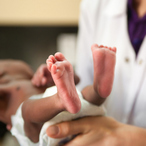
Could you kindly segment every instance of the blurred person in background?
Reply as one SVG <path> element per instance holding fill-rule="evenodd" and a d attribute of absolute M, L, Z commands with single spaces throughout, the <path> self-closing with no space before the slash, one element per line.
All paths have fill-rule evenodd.
<path fill-rule="evenodd" d="M 31 79 L 33 75 L 33 72 L 29 65 L 24 62 L 19 60 L 7 59 L 2 59 L 4 60 L 0 60 L 0 85 L 9 83 L 10 82 L 15 80 L 26 79 Z M 6 129 L 6 125 L 4 123 L 0 122 L 0 137 L 3 137 L 7 130 Z"/>

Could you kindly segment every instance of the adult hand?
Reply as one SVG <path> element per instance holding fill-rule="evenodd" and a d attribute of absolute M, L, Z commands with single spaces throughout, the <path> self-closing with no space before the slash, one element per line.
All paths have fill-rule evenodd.
<path fill-rule="evenodd" d="M 47 130 L 47 135 L 53 138 L 61 138 L 66 137 L 70 135 L 74 135 L 78 134 L 74 139 L 65 145 L 66 146 L 110 146 L 108 145 L 115 146 L 138 146 L 145 145 L 146 143 L 146 138 L 145 140 L 146 134 L 146 130 L 136 127 L 123 124 L 120 123 L 108 117 L 86 117 L 78 120 L 61 123 L 53 126 L 50 126 Z"/>
<path fill-rule="evenodd" d="M 31 81 L 33 82 L 31 83 L 35 86 L 40 87 L 49 86 L 47 87 L 54 85 L 54 84 L 51 74 L 48 69 L 46 64 L 42 64 L 42 66 L 41 64 L 35 73 Z"/>

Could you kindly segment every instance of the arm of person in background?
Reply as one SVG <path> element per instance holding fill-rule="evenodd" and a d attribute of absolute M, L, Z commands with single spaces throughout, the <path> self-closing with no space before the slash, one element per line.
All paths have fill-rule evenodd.
<path fill-rule="evenodd" d="M 23 61 L 19 60 L 7 59 L 3 59 L 5 60 L 0 60 L 0 84 L 4 84 L 9 82 L 13 80 L 26 79 L 31 79 L 33 76 L 33 72 L 31 68 L 28 64 Z"/>
<path fill-rule="evenodd" d="M 46 131 L 48 136 L 54 138 L 61 138 L 66 137 L 70 135 L 77 135 L 75 138 L 65 145 L 66 146 L 99 146 L 110 146 L 108 145 L 117 146 L 142 146 L 146 145 L 146 130 L 142 128 L 137 127 L 124 124 L 118 122 L 111 118 L 107 117 L 86 117 L 81 119 L 67 122 L 65 122 L 51 126 Z"/>
<path fill-rule="evenodd" d="M 48 69 L 46 64 L 41 64 L 38 68 L 34 74 L 34 75 L 32 79 L 33 80 L 31 80 L 33 85 L 39 87 L 43 87 L 44 86 L 49 87 L 54 85 L 54 82 L 51 75 L 50 71 Z"/>

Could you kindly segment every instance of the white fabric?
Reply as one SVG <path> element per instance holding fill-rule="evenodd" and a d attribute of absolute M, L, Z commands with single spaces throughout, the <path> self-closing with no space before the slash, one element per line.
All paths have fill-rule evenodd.
<path fill-rule="evenodd" d="M 107 115 L 111 116 L 123 123 L 127 123 L 138 126 L 146 128 L 146 37 L 145 37 L 140 49 L 140 51 L 136 59 L 135 53 L 130 41 L 129 36 L 127 30 L 127 18 L 126 14 L 127 4 L 127 0 L 83 0 L 81 4 L 81 12 L 79 26 L 79 33 L 78 37 L 77 54 L 76 73 L 80 76 L 81 81 L 77 87 L 81 90 L 85 86 L 93 83 L 93 64 L 91 50 L 91 44 L 95 43 L 113 47 L 113 46 L 117 46 L 117 54 L 114 83 L 112 93 L 105 102 L 105 106 L 107 111 Z"/>
<path fill-rule="evenodd" d="M 84 100 L 80 92 L 78 90 L 78 94 L 81 101 L 81 110 L 76 114 L 70 114 L 70 113 L 65 111 L 60 113 L 56 116 L 44 124 L 41 130 L 40 134 L 39 143 L 35 144 L 30 141 L 25 135 L 23 127 L 24 125 L 24 123 L 21 112 L 22 103 L 21 105 L 18 109 L 15 115 L 11 117 L 12 121 L 12 126 L 13 126 L 11 130 L 12 135 L 14 135 L 17 139 L 21 146 L 57 146 L 60 141 L 65 141 L 70 139 L 70 137 L 62 139 L 53 139 L 47 136 L 46 133 L 46 129 L 51 125 L 61 122 L 75 119 L 80 117 L 89 116 L 100 115 L 104 115 L 105 113 L 103 106 L 98 107 L 98 106 L 93 105 Z M 52 95 L 56 93 L 57 91 L 57 89 L 55 85 L 54 87 L 48 88 L 45 92 L 43 96 L 44 98 Z M 42 95 L 37 95 L 39 96 L 34 96 L 30 98 L 33 99 L 43 98 L 42 97 Z"/>

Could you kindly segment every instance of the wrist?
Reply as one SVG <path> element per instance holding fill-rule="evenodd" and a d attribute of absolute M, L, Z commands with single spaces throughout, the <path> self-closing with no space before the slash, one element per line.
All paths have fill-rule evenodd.
<path fill-rule="evenodd" d="M 123 124 L 119 124 L 119 126 L 117 128 L 115 134 L 114 132 L 115 144 L 118 146 L 142 146 L 146 144 L 146 131 L 145 129 L 134 126 Z"/>

